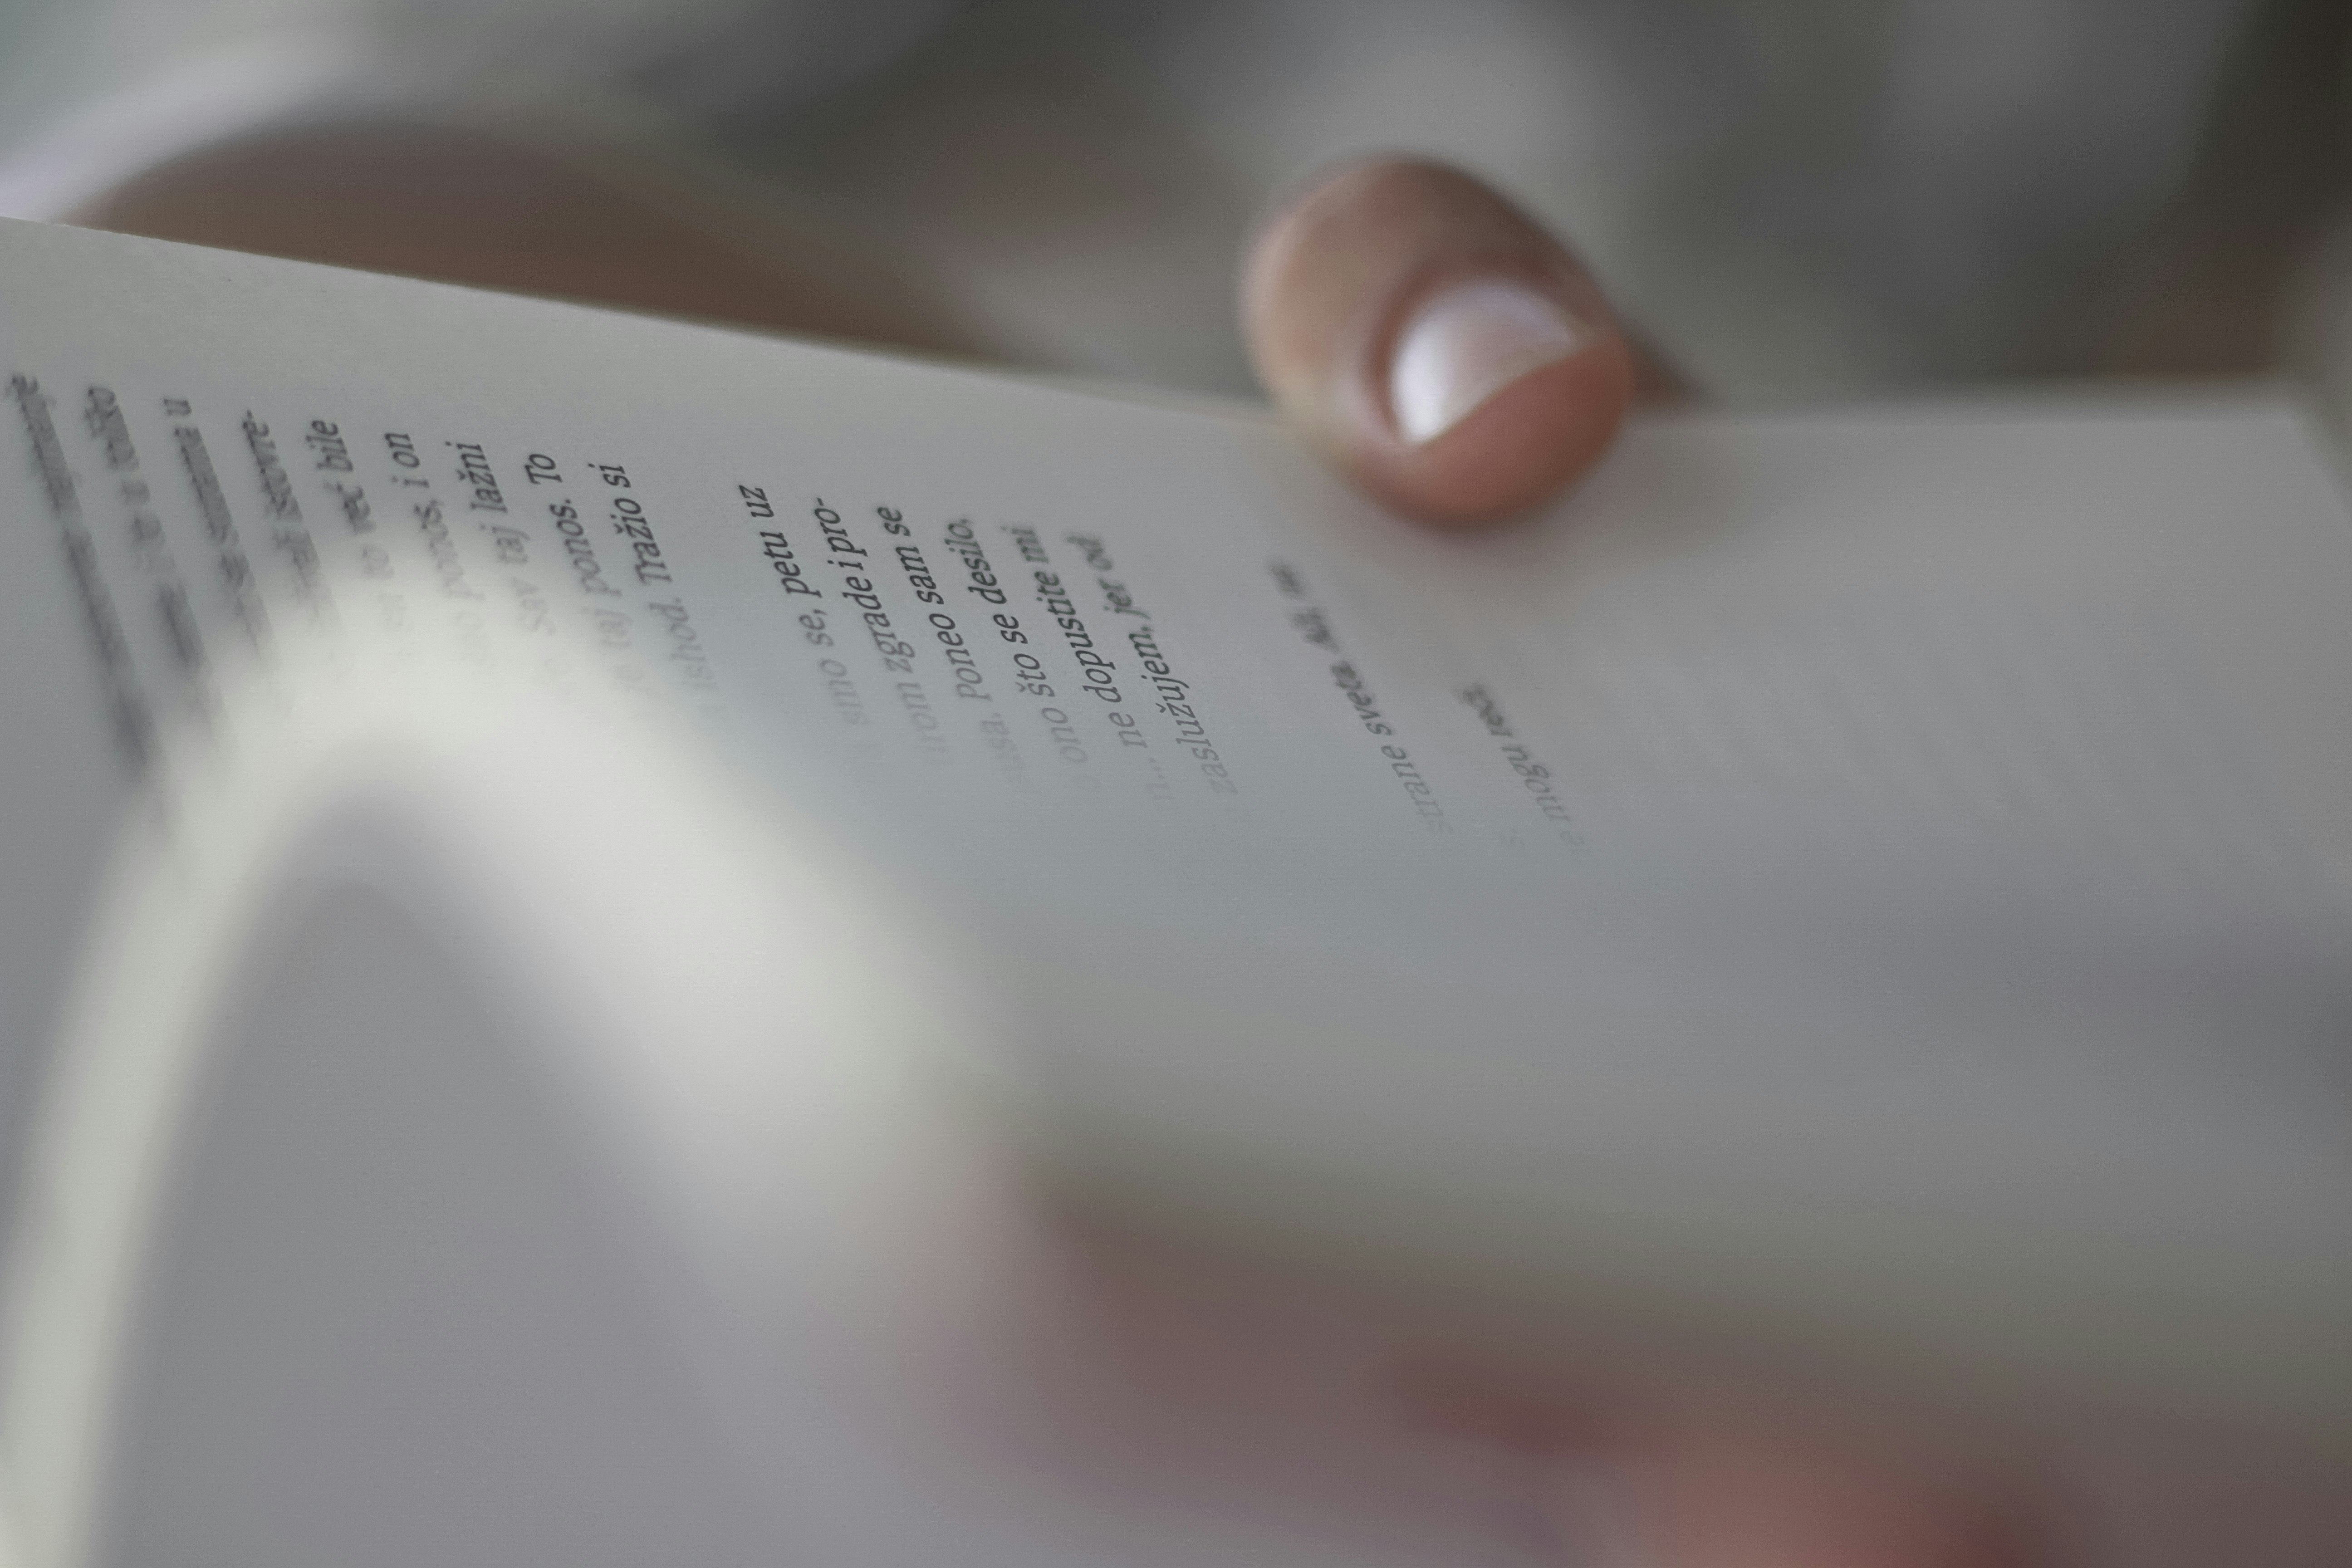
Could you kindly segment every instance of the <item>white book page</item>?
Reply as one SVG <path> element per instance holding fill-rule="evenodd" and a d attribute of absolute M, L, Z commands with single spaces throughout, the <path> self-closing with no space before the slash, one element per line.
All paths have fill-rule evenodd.
<path fill-rule="evenodd" d="M 830 811 L 845 838 L 954 910 L 1030 1026 L 1032 1055 L 1006 1075 L 1060 1150 L 1169 1201 L 1486 1264 L 1782 1314 L 1845 1337 L 2260 1390 L 2268 1403 L 2352 1411 L 2340 1331 L 2352 1309 L 2347 889 L 2352 882 L 2352 523 L 2302 418 L 2263 403 L 1679 416 L 1638 424 L 1595 480 L 1541 522 L 1486 541 L 1424 537 L 1350 497 L 1273 426 L 693 328 L 54 227 L 0 226 L 0 354 L 14 444 L 5 474 L 5 994 L 11 1029 L 38 1026 L 84 882 L 152 734 L 202 733 L 225 681 L 264 681 L 289 628 L 455 647 L 684 710 L 751 769 Z"/>

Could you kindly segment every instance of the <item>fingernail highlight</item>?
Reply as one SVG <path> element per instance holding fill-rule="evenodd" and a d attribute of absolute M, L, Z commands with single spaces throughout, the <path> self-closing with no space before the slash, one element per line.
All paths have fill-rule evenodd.
<path fill-rule="evenodd" d="M 1592 342 L 1594 334 L 1548 297 L 1516 280 L 1486 279 L 1454 285 L 1427 300 L 1400 335 L 1390 369 L 1390 404 L 1398 430 L 1407 442 L 1417 446 L 1442 435 L 1501 390 L 1534 371 L 1573 355 Z"/>

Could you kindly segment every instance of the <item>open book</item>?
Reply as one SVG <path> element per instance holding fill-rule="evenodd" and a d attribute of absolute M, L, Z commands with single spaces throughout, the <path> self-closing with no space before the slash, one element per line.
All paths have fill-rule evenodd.
<path fill-rule="evenodd" d="M 944 1343 L 1023 1191 L 1557 1311 L 1948 1388 L 2052 1387 L 2352 1436 L 2352 527 L 2321 441 L 2284 403 L 2035 404 L 1651 418 L 1557 515 L 1488 539 L 1435 538 L 1379 515 L 1254 413 L 1172 408 L 700 328 L 62 228 L 0 224 L 0 1027 L 15 1204 L 0 1497 L 30 1562 L 142 1561 L 197 1534 L 245 1562 L 289 1516 L 228 1507 L 245 1465 L 316 1463 L 307 1551 L 645 1560 L 578 1484 L 714 1558 L 801 1535 L 846 1563 L 953 1541 L 960 1563 L 1086 1562 L 1146 1500 L 985 1510 L 865 1451 L 833 1379 L 858 1332 Z M 1279 1561 L 1519 1562 L 1432 1502 L 1417 1524 Z M 1276 1561 L 1239 1537 L 1184 1538 L 1158 1521 L 1118 1562 Z M 583 1465 L 467 1482 L 464 1433 L 502 1454 L 573 1444 Z M 460 1353 L 417 1325 L 444 1310 L 507 1347 Z M 877 1329 L 919 1299 L 931 1328 Z"/>

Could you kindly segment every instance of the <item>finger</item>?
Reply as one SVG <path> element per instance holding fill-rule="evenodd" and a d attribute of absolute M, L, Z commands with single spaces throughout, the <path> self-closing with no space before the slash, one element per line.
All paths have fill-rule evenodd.
<path fill-rule="evenodd" d="M 1520 1457 L 1547 1530 L 1565 1558 L 1603 1568 L 2026 1568 L 2043 1560 L 2038 1531 L 2043 1521 L 2005 1447 L 1908 1424 L 1874 1425 L 1809 1405 L 1788 1406 L 1591 1388 L 1582 1394 L 1517 1381 L 1466 1377 L 1458 1367 L 1409 1376 L 1401 1389 L 1417 1424 Z"/>
<path fill-rule="evenodd" d="M 1997 1505 L 1986 1493 L 1914 1467 L 1863 1457 L 1842 1446 L 1818 1446 L 1805 1437 L 1707 1426 L 1676 1436 L 1657 1453 L 1643 1534 L 1656 1562 L 1677 1568 L 2023 1568 L 2031 1556 L 2021 1509 Z"/>
<path fill-rule="evenodd" d="M 127 233 L 640 310 L 955 355 L 985 353 L 987 345 L 879 250 L 835 226 L 769 200 L 755 208 L 698 171 L 585 140 L 542 142 L 502 132 L 396 121 L 355 120 L 292 125 L 197 149 L 131 176 L 89 201 L 68 221 Z"/>
<path fill-rule="evenodd" d="M 1286 203 L 1255 237 L 1244 270 L 1243 312 L 1253 359 L 1276 402 L 1359 485 L 1407 515 L 1456 525 L 1510 516 L 1558 493 L 1586 473 L 1609 447 L 1633 393 L 1636 356 L 1595 282 L 1565 247 L 1494 192 L 1462 172 L 1427 163 L 1393 160 L 1358 163 L 1322 179 Z"/>

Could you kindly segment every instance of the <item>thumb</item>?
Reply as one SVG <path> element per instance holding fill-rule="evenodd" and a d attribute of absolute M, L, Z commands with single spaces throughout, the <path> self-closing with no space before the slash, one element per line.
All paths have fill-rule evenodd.
<path fill-rule="evenodd" d="M 1276 404 L 1358 485 L 1403 513 L 1438 523 L 1464 524 L 1509 516 L 1549 498 L 1580 479 L 1607 450 L 1634 391 L 1637 357 L 1590 273 L 1552 237 L 1484 184 L 1457 171 L 1428 163 L 1388 159 L 1346 166 L 1286 200 L 1255 236 L 1244 269 L 1242 310 L 1253 359 Z"/>

